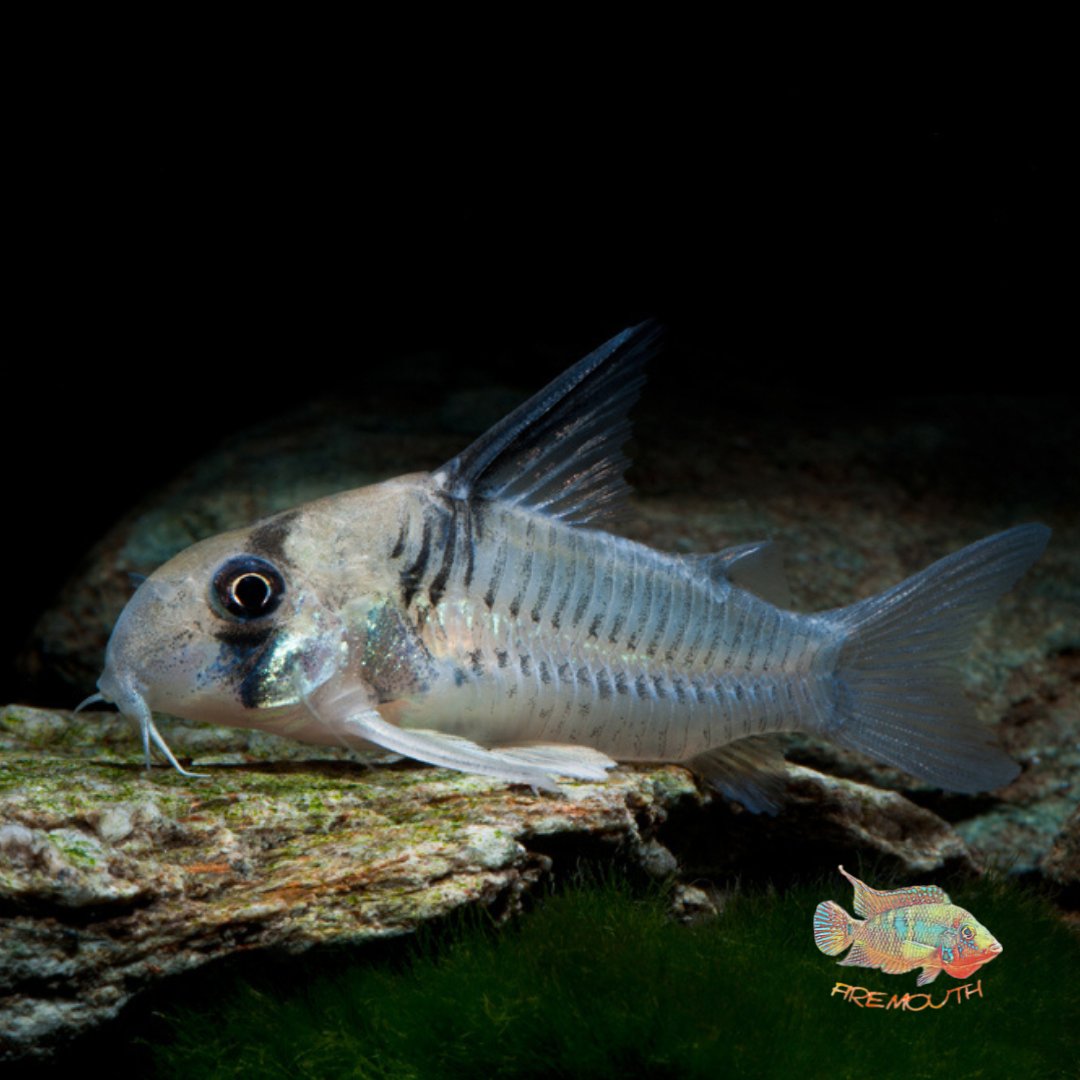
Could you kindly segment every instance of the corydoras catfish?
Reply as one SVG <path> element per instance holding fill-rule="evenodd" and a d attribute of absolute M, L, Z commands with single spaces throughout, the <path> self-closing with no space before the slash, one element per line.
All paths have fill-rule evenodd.
<path fill-rule="evenodd" d="M 182 771 L 154 724 L 153 711 L 217 724 L 263 729 L 306 742 L 381 747 L 420 761 L 556 791 L 554 776 L 599 780 L 618 762 L 679 762 L 754 811 L 775 810 L 782 794 L 783 760 L 769 734 L 801 730 L 863 752 L 950 791 L 974 792 L 1001 787 L 1020 772 L 971 713 L 954 666 L 979 619 L 1042 552 L 1050 530 L 1028 523 L 973 544 L 879 595 L 816 615 L 789 611 L 777 554 L 771 543 L 751 543 L 702 557 L 665 554 L 602 529 L 625 504 L 627 414 L 644 381 L 644 364 L 659 348 L 659 327 L 651 321 L 622 332 L 561 375 L 441 468 L 327 497 L 193 545 L 141 582 L 113 630 L 97 695 L 140 724 L 148 765 L 151 742 Z"/>

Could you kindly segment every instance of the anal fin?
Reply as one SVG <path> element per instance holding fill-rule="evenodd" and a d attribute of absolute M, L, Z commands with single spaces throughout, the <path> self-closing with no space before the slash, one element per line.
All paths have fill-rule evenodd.
<path fill-rule="evenodd" d="M 707 751 L 683 763 L 721 793 L 737 801 L 753 813 L 764 813 L 775 816 L 782 804 L 785 790 L 786 766 L 776 740 L 765 737 L 754 737 L 739 740 Z"/>

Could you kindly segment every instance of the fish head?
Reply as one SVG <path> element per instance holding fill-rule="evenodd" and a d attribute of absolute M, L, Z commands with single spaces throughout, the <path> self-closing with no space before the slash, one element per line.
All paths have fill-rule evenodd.
<path fill-rule="evenodd" d="M 302 711 L 302 699 L 341 668 L 345 649 L 341 621 L 332 605 L 325 603 L 301 560 L 289 556 L 283 544 L 270 543 L 270 538 L 288 533 L 288 514 L 212 538 L 186 549 L 141 582 L 119 618 L 107 645 L 104 671 L 98 682 L 99 696 L 147 728 L 153 711 L 229 726 L 274 728 L 265 718 Z"/>
<path fill-rule="evenodd" d="M 959 908 L 952 925 L 942 939 L 942 965 L 945 971 L 957 978 L 964 978 L 971 974 L 979 967 L 1001 954 L 1003 948 L 992 933 L 967 911 Z"/>

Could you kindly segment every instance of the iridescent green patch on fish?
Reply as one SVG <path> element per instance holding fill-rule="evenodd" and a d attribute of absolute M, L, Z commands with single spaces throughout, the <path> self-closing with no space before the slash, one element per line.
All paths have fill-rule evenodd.
<path fill-rule="evenodd" d="M 841 906 L 830 900 L 817 905 L 813 922 L 814 940 L 821 951 L 834 957 L 852 945 L 852 949 L 839 965 L 878 968 L 886 973 L 899 974 L 921 967 L 917 985 L 931 984 L 942 970 L 961 980 L 1003 952 L 1000 942 L 969 912 L 951 903 L 949 896 L 936 885 L 917 886 L 891 891 L 876 891 L 844 870 L 842 864 L 838 870 L 853 884 L 855 913 L 865 919 L 853 919 Z"/>

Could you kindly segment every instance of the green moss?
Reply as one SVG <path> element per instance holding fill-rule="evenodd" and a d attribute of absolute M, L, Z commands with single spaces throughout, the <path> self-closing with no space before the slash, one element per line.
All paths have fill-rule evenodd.
<path fill-rule="evenodd" d="M 985 1078 L 1022 1076 L 1036 1080 L 1071 1076 L 1080 1055 L 1080 943 L 1045 900 L 1001 878 L 949 890 L 1004 942 L 1005 954 L 980 971 L 983 994 L 919 1012 L 861 1008 L 831 992 L 837 981 L 898 995 L 916 992 L 915 972 L 900 976 L 838 965 L 815 949 L 811 932 L 813 909 L 822 898 L 845 899 L 845 889 L 833 878 L 785 892 L 751 892 L 729 899 L 719 919 L 690 928 L 668 918 L 666 898 L 657 891 L 636 892 L 619 879 L 587 883 L 546 899 L 530 915 L 498 931 L 476 912 L 456 919 L 450 932 L 425 931 L 393 962 L 317 960 L 217 986 L 198 1006 L 168 1009 L 169 1033 L 155 1051 L 156 1075 L 175 1077 L 455 1078 L 460 1077 L 826 1077 Z M 929 988 L 935 1005 L 960 983 L 944 975 Z"/>
<path fill-rule="evenodd" d="M 101 845 L 88 839 L 66 832 L 62 834 L 55 832 L 50 835 L 50 840 L 63 854 L 70 863 L 88 868 L 96 868 L 103 860 L 104 855 Z"/>

